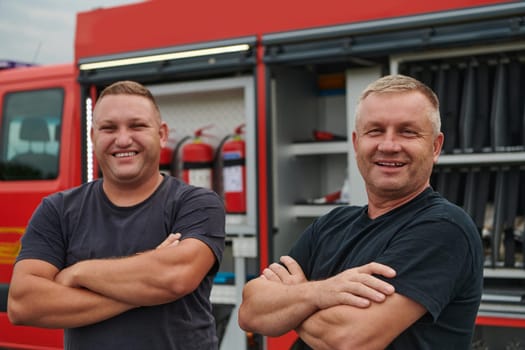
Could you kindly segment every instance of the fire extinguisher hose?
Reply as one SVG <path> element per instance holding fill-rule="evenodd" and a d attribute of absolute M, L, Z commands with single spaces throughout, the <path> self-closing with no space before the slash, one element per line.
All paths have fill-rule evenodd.
<path fill-rule="evenodd" d="M 225 142 L 229 139 L 235 135 L 227 134 L 222 138 L 217 147 L 214 157 L 213 164 L 213 169 L 217 170 L 214 177 L 214 185 L 218 193 L 222 193 L 223 189 L 223 180 L 222 169 L 224 165 L 222 159 L 222 149 Z"/>
<path fill-rule="evenodd" d="M 180 149 L 185 142 L 190 139 L 191 139 L 191 136 L 184 136 L 175 146 L 172 157 L 170 168 L 171 172 L 174 176 L 179 178 L 180 176 L 179 161 L 179 157 L 178 157 Z"/>

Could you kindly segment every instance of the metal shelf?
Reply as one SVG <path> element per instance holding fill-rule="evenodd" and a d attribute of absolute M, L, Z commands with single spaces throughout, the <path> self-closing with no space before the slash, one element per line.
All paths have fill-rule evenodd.
<path fill-rule="evenodd" d="M 327 205 L 323 204 L 324 205 L 294 205 L 291 211 L 293 216 L 298 217 L 318 217 L 323 215 L 327 213 L 333 209 L 339 206 L 345 205 L 347 204 L 331 204 Z"/>
<path fill-rule="evenodd" d="M 289 153 L 296 156 L 307 155 L 314 155 L 337 154 L 345 154 L 349 152 L 349 143 L 344 141 L 336 141 L 332 142 L 320 142 L 298 143 L 291 144 L 289 147 Z"/>
<path fill-rule="evenodd" d="M 525 319 L 525 306 L 521 305 L 513 304 L 491 303 L 485 303 L 481 302 L 479 309 L 478 316 L 485 316 L 506 318 L 515 319 Z"/>
<path fill-rule="evenodd" d="M 508 278 L 521 279 L 525 279 L 525 270 L 523 269 L 501 268 L 485 268 L 484 271 L 484 277 L 487 278 Z"/>
<path fill-rule="evenodd" d="M 256 233 L 256 229 L 253 225 L 249 224 L 247 215 L 235 215 L 227 214 L 225 222 L 227 235 L 253 235 Z"/>
<path fill-rule="evenodd" d="M 211 291 L 210 299 L 212 303 L 217 304 L 222 304 L 235 305 L 237 302 L 236 298 L 237 294 L 235 285 L 224 285 L 214 284 Z"/>

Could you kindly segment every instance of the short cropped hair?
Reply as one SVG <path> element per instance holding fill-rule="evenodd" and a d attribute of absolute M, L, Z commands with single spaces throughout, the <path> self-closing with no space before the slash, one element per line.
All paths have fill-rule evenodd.
<path fill-rule="evenodd" d="M 430 103 L 431 109 L 428 114 L 428 115 L 432 124 L 434 136 L 438 135 L 441 129 L 441 120 L 439 108 L 439 100 L 436 94 L 428 86 L 416 79 L 400 74 L 395 75 L 387 75 L 375 81 L 368 85 L 361 95 L 357 106 L 355 120 L 357 125 L 359 107 L 364 99 L 372 93 L 406 92 L 418 91 L 424 95 Z"/>
<path fill-rule="evenodd" d="M 121 94 L 130 95 L 135 95 L 144 97 L 152 102 L 158 115 L 159 119 L 161 118 L 160 110 L 158 105 L 155 99 L 150 90 L 138 82 L 126 80 L 124 81 L 118 81 L 106 87 L 101 93 L 98 98 L 99 101 L 104 97 L 110 95 L 123 95 Z"/>

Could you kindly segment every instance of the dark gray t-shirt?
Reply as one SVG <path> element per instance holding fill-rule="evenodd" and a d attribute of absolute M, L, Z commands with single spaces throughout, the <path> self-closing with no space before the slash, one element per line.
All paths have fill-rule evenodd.
<path fill-rule="evenodd" d="M 143 202 L 132 207 L 118 207 L 112 204 L 102 190 L 102 179 L 45 197 L 33 215 L 22 239 L 22 248 L 17 260 L 28 259 L 38 259 L 46 261 L 61 269 L 83 260 L 99 258 L 124 257 L 155 248 L 170 233 L 181 232 L 184 239 L 191 237 L 201 240 L 209 246 L 216 258 L 216 264 L 194 292 L 174 302 L 157 306 L 137 308 L 107 320 L 88 326 L 65 330 L 65 349 L 217 349 L 218 345 L 209 297 L 214 276 L 222 258 L 225 234 L 225 213 L 222 199 L 214 192 L 202 188 L 192 187 L 173 177 L 166 177 L 152 196 Z"/>
<path fill-rule="evenodd" d="M 397 292 L 423 305 L 429 312 L 397 337 L 387 348 L 391 350 L 439 350 L 470 349 L 476 315 L 481 298 L 483 279 L 483 251 L 480 237 L 476 227 L 469 216 L 460 208 L 449 202 L 429 188 L 412 201 L 375 219 L 370 219 L 367 214 L 367 207 L 340 207 L 315 221 L 300 238 L 289 254 L 300 264 L 308 280 L 325 279 L 347 269 L 373 262 L 383 263 L 395 269 L 397 274 L 393 279 L 382 278 L 393 285 Z M 303 344 L 296 349 L 310 349 Z"/>

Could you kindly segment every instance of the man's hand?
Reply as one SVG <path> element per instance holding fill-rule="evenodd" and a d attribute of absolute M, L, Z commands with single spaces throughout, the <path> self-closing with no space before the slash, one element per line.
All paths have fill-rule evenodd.
<path fill-rule="evenodd" d="M 68 287 L 77 288 L 81 287 L 74 283 L 74 272 L 75 264 L 74 264 L 58 272 L 58 273 L 55 277 L 55 282 Z"/>
<path fill-rule="evenodd" d="M 276 263 L 272 263 L 269 267 L 264 269 L 261 277 L 272 281 L 279 282 L 287 284 L 295 284 L 305 282 L 307 281 L 303 271 L 299 264 L 295 260 L 289 256 L 284 256 L 279 259 L 283 265 Z"/>
<path fill-rule="evenodd" d="M 395 277 L 396 273 L 391 267 L 381 264 L 373 262 L 359 267 L 346 270 L 332 277 L 325 280 L 313 282 L 313 287 L 318 289 L 317 294 L 319 297 L 317 304 L 320 309 L 324 309 L 338 305 L 349 305 L 362 308 L 370 306 L 372 302 L 382 303 L 387 297 L 395 292 L 394 286 L 374 276 L 379 275 L 389 278 Z"/>
<path fill-rule="evenodd" d="M 158 249 L 171 246 L 177 246 L 180 242 L 181 237 L 182 237 L 181 233 L 170 233 L 166 239 L 160 244 L 155 248 Z"/>
<path fill-rule="evenodd" d="M 394 287 L 373 275 L 379 275 L 389 278 L 395 277 L 396 272 L 388 266 L 377 263 L 372 263 L 347 270 L 326 280 L 314 281 L 308 281 L 300 265 L 291 256 L 284 256 L 280 258 L 281 264 L 274 263 L 264 270 L 261 276 L 248 282 L 243 289 L 243 301 L 239 310 L 239 324 L 242 329 L 270 336 L 278 336 L 298 327 L 307 319 L 314 314 L 325 309 L 329 309 L 334 306 L 353 306 L 362 309 L 367 308 L 376 303 L 383 303 L 390 295 L 394 294 Z"/>
<path fill-rule="evenodd" d="M 387 296 L 393 294 L 395 290 L 393 286 L 373 276 L 380 275 L 389 278 L 395 277 L 396 273 L 393 269 L 385 265 L 377 263 L 369 263 L 369 264 L 346 270 L 328 279 L 320 281 L 316 281 L 312 283 L 312 287 L 317 289 L 316 293 L 319 297 L 316 303 L 319 309 L 323 309 L 338 305 L 349 305 L 359 307 L 368 307 L 373 302 L 383 302 Z M 291 285 L 308 281 L 307 280 L 299 264 L 292 258 L 288 256 L 284 256 L 279 259 L 282 264 L 274 263 L 264 270 L 261 277 L 273 281 Z"/>

